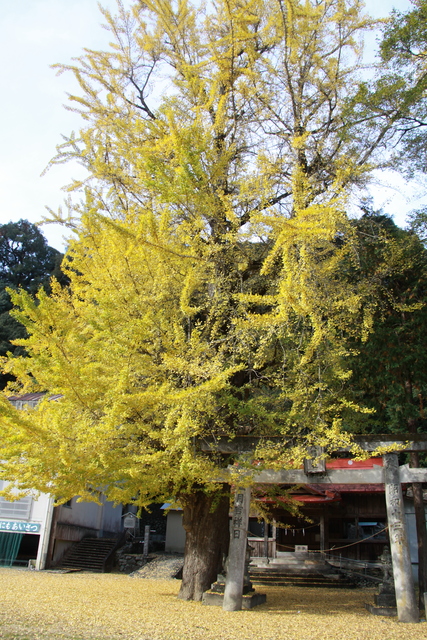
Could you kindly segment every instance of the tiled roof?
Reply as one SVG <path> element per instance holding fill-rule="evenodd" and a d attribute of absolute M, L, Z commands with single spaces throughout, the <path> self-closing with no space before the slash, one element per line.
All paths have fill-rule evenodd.
<path fill-rule="evenodd" d="M 34 406 L 47 394 L 44 392 L 38 392 L 34 393 L 29 393 L 18 395 L 9 396 L 8 399 L 12 404 L 16 405 L 17 403 L 28 404 Z M 49 396 L 49 400 L 57 400 L 62 397 L 62 394 L 53 394 Z"/>

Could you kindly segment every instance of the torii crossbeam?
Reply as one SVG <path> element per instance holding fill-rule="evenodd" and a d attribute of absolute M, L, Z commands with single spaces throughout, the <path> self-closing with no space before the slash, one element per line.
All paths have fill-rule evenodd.
<path fill-rule="evenodd" d="M 395 586 L 398 618 L 401 622 L 419 622 L 419 613 L 416 601 L 403 504 L 402 483 L 418 483 L 427 482 L 427 469 L 411 468 L 407 465 L 399 467 L 397 453 L 388 453 L 383 455 L 383 466 L 375 465 L 369 469 L 330 469 L 323 473 L 308 474 L 302 469 L 285 469 L 277 470 L 265 469 L 252 475 L 252 484 L 312 484 L 313 480 L 317 485 L 340 484 L 377 484 L 384 485 Z M 353 439 L 366 451 L 374 451 L 381 447 L 390 447 L 395 444 L 399 447 L 400 451 L 427 451 L 427 435 L 419 434 L 415 436 L 411 434 L 406 437 L 393 435 L 357 436 Z M 233 440 L 200 441 L 199 446 L 202 451 L 229 454 L 249 453 L 254 450 L 260 439 L 251 437 L 240 437 Z M 233 541 L 233 553 L 240 557 L 244 556 L 245 536 Z M 229 581 L 235 584 L 243 583 L 241 564 L 235 563 L 237 575 L 230 575 Z M 228 610 L 235 610 L 239 608 L 239 600 L 242 594 L 238 594 L 235 605 L 228 600 Z"/>

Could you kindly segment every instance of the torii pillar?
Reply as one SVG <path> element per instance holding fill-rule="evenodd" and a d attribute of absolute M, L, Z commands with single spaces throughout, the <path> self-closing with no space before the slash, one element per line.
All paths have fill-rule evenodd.
<path fill-rule="evenodd" d="M 251 492 L 251 488 L 237 488 L 235 492 L 234 501 L 229 549 L 228 562 L 225 587 L 223 603 L 223 609 L 227 611 L 237 611 L 242 609 L 243 589 L 248 527 Z"/>
<path fill-rule="evenodd" d="M 413 575 L 407 535 L 402 491 L 399 471 L 398 456 L 394 452 L 383 455 L 384 468 L 385 494 L 393 570 L 398 617 L 400 622 L 419 623 L 419 610 L 416 602 Z"/>

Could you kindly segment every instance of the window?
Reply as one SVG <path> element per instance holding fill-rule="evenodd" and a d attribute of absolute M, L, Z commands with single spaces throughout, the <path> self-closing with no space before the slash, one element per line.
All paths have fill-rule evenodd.
<path fill-rule="evenodd" d="M 0 496 L 0 518 L 7 518 L 15 520 L 28 520 L 30 517 L 32 503 L 32 499 L 29 495 L 21 499 L 11 502 Z M 0 481 L 0 490 L 2 490 L 6 485 L 5 481 Z"/>
<path fill-rule="evenodd" d="M 27 496 L 19 500 L 12 502 L 8 501 L 4 498 L 0 496 L 0 518 L 7 518 L 15 520 L 28 520 L 30 516 L 32 501 L 32 497 Z"/>

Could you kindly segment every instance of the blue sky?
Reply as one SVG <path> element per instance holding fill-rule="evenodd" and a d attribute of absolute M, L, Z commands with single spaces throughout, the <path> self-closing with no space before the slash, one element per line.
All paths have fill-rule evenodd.
<path fill-rule="evenodd" d="M 55 210 L 63 203 L 66 194 L 60 189 L 74 177 L 78 177 L 78 168 L 67 165 L 53 168 L 42 177 L 41 173 L 55 153 L 55 146 L 61 142 L 61 136 L 79 128 L 81 123 L 78 116 L 64 109 L 66 93 L 75 91 L 75 82 L 70 73 L 57 76 L 50 66 L 55 63 L 66 63 L 82 52 L 83 47 L 95 49 L 106 48 L 110 36 L 101 26 L 103 19 L 96 0 L 0 0 L 0 48 L 2 63 L 0 70 L 0 85 L 3 91 L 0 104 L 0 224 L 23 217 L 37 223 L 46 212 L 45 205 Z M 403 225 L 404 213 L 417 206 L 417 187 L 406 185 L 399 177 L 382 175 L 373 190 L 377 193 L 375 204 L 396 215 L 397 222 Z M 366 0 L 367 11 L 377 17 L 386 16 L 393 7 L 406 12 L 411 6 L 410 0 Z M 42 228 L 51 245 L 62 249 L 64 230 L 49 225 Z M 114 11 L 116 0 L 102 0 L 101 5 Z M 125 7 L 131 5 L 131 0 L 124 0 Z"/>

